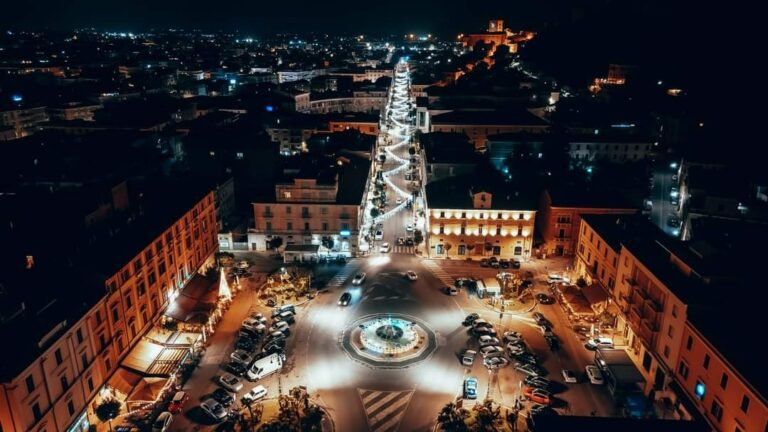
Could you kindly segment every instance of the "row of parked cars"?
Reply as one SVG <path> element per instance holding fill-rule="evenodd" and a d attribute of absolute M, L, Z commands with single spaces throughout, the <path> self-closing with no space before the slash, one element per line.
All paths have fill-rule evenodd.
<path fill-rule="evenodd" d="M 227 372 L 219 376 L 216 381 L 220 387 L 211 394 L 200 405 L 201 409 L 214 419 L 218 421 L 224 420 L 228 414 L 227 408 L 235 403 L 237 395 L 244 387 L 243 378 L 252 381 L 257 381 L 280 370 L 286 358 L 285 350 L 286 338 L 291 335 L 290 326 L 295 323 L 295 305 L 284 305 L 274 309 L 271 318 L 271 325 L 267 327 L 268 319 L 261 313 L 252 313 L 243 322 L 237 339 L 235 343 L 235 349 L 230 355 L 230 360 L 222 366 Z M 243 395 L 244 400 L 256 401 L 267 396 L 267 390 L 263 385 L 257 385 Z"/>
<path fill-rule="evenodd" d="M 521 269 L 521 263 L 519 260 L 515 259 L 510 260 L 505 258 L 499 259 L 493 256 L 489 258 L 482 258 L 480 261 L 480 267 L 503 268 Z"/>

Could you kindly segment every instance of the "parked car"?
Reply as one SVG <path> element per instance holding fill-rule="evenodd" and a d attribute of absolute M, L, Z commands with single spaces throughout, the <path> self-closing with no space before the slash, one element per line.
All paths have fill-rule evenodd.
<path fill-rule="evenodd" d="M 546 324 L 542 325 L 539 326 L 540 330 L 545 337 L 554 335 L 550 326 Z"/>
<path fill-rule="evenodd" d="M 521 267 L 521 263 L 519 260 L 515 259 L 514 258 L 511 262 L 511 267 L 514 269 L 520 269 Z"/>
<path fill-rule="evenodd" d="M 531 375 L 526 377 L 523 381 L 524 384 L 530 386 L 547 390 L 547 389 L 551 388 L 551 381 L 547 379 L 537 375 Z"/>
<path fill-rule="evenodd" d="M 504 354 L 504 349 L 501 347 L 496 345 L 493 345 L 489 346 L 482 347 L 479 351 L 484 358 L 502 355 Z"/>
<path fill-rule="evenodd" d="M 234 398 L 232 394 L 226 390 L 222 388 L 217 388 L 211 395 L 214 399 L 220 403 L 226 408 L 230 406 L 234 403 Z"/>
<path fill-rule="evenodd" d="M 290 335 L 290 327 L 288 323 L 284 321 L 275 321 L 270 328 L 270 332 L 274 332 L 278 331 L 282 333 L 286 336 Z"/>
<path fill-rule="evenodd" d="M 542 313 L 538 312 L 534 312 L 532 316 L 536 323 L 541 326 L 545 325 L 549 325 L 549 321 L 547 319 Z"/>
<path fill-rule="evenodd" d="M 411 238 L 407 238 L 405 241 L 405 245 L 408 246 L 414 246 L 414 240 Z"/>
<path fill-rule="evenodd" d="M 485 335 L 494 336 L 495 338 L 496 334 L 496 330 L 491 327 L 477 327 L 473 329 L 472 328 L 471 332 L 473 336 L 478 337 Z"/>
<path fill-rule="evenodd" d="M 475 286 L 476 286 L 476 282 L 472 279 L 468 278 L 456 278 L 454 284 L 455 287 L 464 287 L 471 288 Z"/>
<path fill-rule="evenodd" d="M 410 280 L 411 281 L 416 281 L 418 278 L 418 276 L 414 271 L 410 270 L 405 273 L 406 278 Z"/>
<path fill-rule="evenodd" d="M 254 402 L 266 397 L 267 393 L 267 389 L 262 385 L 257 385 L 249 391 L 244 394 L 242 398 L 250 402 Z"/>
<path fill-rule="evenodd" d="M 242 328 L 253 333 L 257 333 L 257 326 L 258 326 L 263 323 L 258 320 L 248 317 L 250 318 L 247 318 L 242 322 L 241 327 Z"/>
<path fill-rule="evenodd" d="M 529 352 L 525 351 L 522 352 L 514 356 L 515 360 L 517 360 L 519 363 L 536 364 L 538 363 L 538 358 L 533 354 Z"/>
<path fill-rule="evenodd" d="M 230 356 L 231 360 L 247 365 L 253 360 L 253 356 L 248 352 L 244 350 L 235 350 Z"/>
<path fill-rule="evenodd" d="M 590 382 L 591 383 L 597 385 L 603 385 L 604 383 L 603 375 L 598 367 L 593 365 L 587 365 L 585 368 L 586 374 Z"/>
<path fill-rule="evenodd" d="M 492 268 L 499 268 L 499 262 L 497 258 L 495 257 L 490 257 L 488 261 L 489 261 L 489 266 Z"/>
<path fill-rule="evenodd" d="M 366 273 L 364 272 L 360 272 L 355 275 L 352 281 L 353 286 L 354 285 L 360 285 L 365 281 L 366 277 Z"/>
<path fill-rule="evenodd" d="M 456 287 L 452 286 L 447 286 L 443 288 L 443 290 L 447 295 L 454 296 L 458 295 L 459 291 Z"/>
<path fill-rule="evenodd" d="M 273 327 L 276 322 L 284 322 L 290 325 L 295 323 L 295 315 L 292 313 L 288 311 L 284 311 L 273 317 Z"/>
<path fill-rule="evenodd" d="M 540 388 L 528 387 L 523 388 L 523 395 L 528 399 L 539 404 L 549 405 L 551 401 L 549 392 Z"/>
<path fill-rule="evenodd" d="M 472 377 L 468 377 L 464 380 L 463 393 L 465 399 L 469 399 L 473 400 L 477 398 L 477 390 L 478 382 L 476 378 Z"/>
<path fill-rule="evenodd" d="M 568 278 L 564 276 L 552 273 L 551 272 L 548 276 L 548 280 L 547 280 L 549 284 L 558 283 L 568 283 L 570 282 L 569 278 Z"/>
<path fill-rule="evenodd" d="M 554 303 L 554 298 L 548 295 L 543 293 L 540 293 L 536 295 L 536 300 L 541 304 L 549 305 Z"/>
<path fill-rule="evenodd" d="M 527 375 L 531 375 L 542 376 L 546 374 L 546 371 L 542 368 L 533 364 L 525 363 L 516 363 L 515 370 Z"/>
<path fill-rule="evenodd" d="M 407 223 L 405 228 L 406 232 L 412 232 L 414 229 L 413 225 L 411 223 Z"/>
<path fill-rule="evenodd" d="M 497 369 L 507 367 L 509 364 L 509 360 L 501 356 L 494 356 L 492 357 L 486 357 L 484 360 L 484 364 L 486 368 L 491 369 Z"/>
<path fill-rule="evenodd" d="M 225 364 L 224 369 L 228 372 L 238 377 L 242 377 L 247 369 L 247 364 L 241 362 L 239 361 L 231 360 Z"/>
<path fill-rule="evenodd" d="M 506 346 L 507 355 L 511 357 L 514 357 L 520 355 L 525 352 L 526 352 L 524 347 L 517 344 L 509 343 Z"/>
<path fill-rule="evenodd" d="M 243 385 L 241 379 L 229 373 L 226 373 L 218 377 L 218 384 L 224 388 L 232 392 L 237 393 L 242 389 Z"/>
<path fill-rule="evenodd" d="M 614 346 L 612 338 L 601 337 L 596 338 L 592 338 L 587 341 L 586 347 L 591 350 L 595 350 L 598 348 L 613 348 Z"/>
<path fill-rule="evenodd" d="M 498 338 L 488 335 L 483 335 L 478 338 L 478 341 L 481 347 L 490 346 L 500 346 L 501 344 Z"/>
<path fill-rule="evenodd" d="M 511 342 L 521 340 L 523 339 L 522 334 L 518 332 L 514 331 L 509 331 L 505 332 L 503 337 L 506 342 Z"/>
<path fill-rule="evenodd" d="M 170 412 L 166 411 L 160 414 L 152 424 L 152 432 L 163 432 L 167 431 L 173 419 L 173 416 Z"/>
<path fill-rule="evenodd" d="M 486 258 L 482 258 L 480 261 L 480 266 L 483 267 L 489 267 L 490 265 L 489 260 Z"/>
<path fill-rule="evenodd" d="M 390 243 L 386 242 L 385 242 L 381 244 L 379 250 L 380 253 L 388 253 L 391 251 L 391 247 Z"/>
<path fill-rule="evenodd" d="M 464 351 L 461 361 L 463 365 L 467 366 L 471 366 L 474 364 L 474 360 L 477 354 L 478 353 L 474 350 L 469 350 L 469 349 Z"/>
<path fill-rule="evenodd" d="M 352 297 L 350 293 L 348 292 L 344 292 L 339 299 L 338 304 L 338 305 L 343 306 L 348 306 L 351 301 Z"/>
<path fill-rule="evenodd" d="M 257 342 L 249 337 L 241 337 L 237 339 L 235 344 L 235 348 L 240 350 L 251 351 L 256 347 Z"/>
<path fill-rule="evenodd" d="M 273 310 L 273 317 L 277 314 L 284 312 L 290 312 L 294 314 L 296 314 L 296 312 L 295 305 L 291 304 L 285 304 L 279 307 L 278 307 Z M 346 259 L 344 258 L 342 257 L 342 259 Z"/>
<path fill-rule="evenodd" d="M 558 339 L 555 335 L 551 335 L 553 336 L 545 336 L 545 340 L 548 344 L 550 348 L 551 351 L 555 351 L 559 350 L 560 346 L 560 343 Z"/>
<path fill-rule="evenodd" d="M 476 319 L 472 324 L 474 328 L 478 328 L 483 327 L 492 328 L 493 326 L 491 323 L 483 319 Z"/>
<path fill-rule="evenodd" d="M 383 238 L 383 231 L 381 230 L 377 230 L 375 233 L 374 239 L 377 240 L 382 240 Z"/>
<path fill-rule="evenodd" d="M 568 383 L 577 383 L 578 381 L 577 377 L 573 370 L 567 369 L 563 369 L 562 372 L 563 377 L 565 382 Z"/>
<path fill-rule="evenodd" d="M 398 237 L 396 240 L 396 244 L 399 245 L 404 245 L 405 243 L 405 238 L 401 237 Z"/>
<path fill-rule="evenodd" d="M 510 262 L 508 259 L 504 259 L 504 258 L 499 260 L 499 267 L 501 268 L 505 268 L 505 269 L 510 267 Z"/>
<path fill-rule="evenodd" d="M 174 395 L 167 410 L 173 414 L 179 414 L 183 409 L 183 408 L 189 399 L 189 395 L 183 391 L 177 391 Z"/>
<path fill-rule="evenodd" d="M 479 319 L 479 314 L 475 313 L 470 313 L 472 314 L 467 315 L 464 320 L 463 322 L 465 326 L 468 325 L 472 325 L 475 321 Z"/>
<path fill-rule="evenodd" d="M 215 420 L 221 421 L 227 416 L 227 412 L 225 408 L 218 402 L 212 398 L 208 398 L 203 401 L 200 406 L 203 411 L 205 412 Z"/>
<path fill-rule="evenodd" d="M 256 312 L 251 312 L 253 313 L 249 314 L 249 318 L 250 318 L 259 322 L 262 324 L 266 324 L 267 323 L 267 319 L 262 313 Z"/>

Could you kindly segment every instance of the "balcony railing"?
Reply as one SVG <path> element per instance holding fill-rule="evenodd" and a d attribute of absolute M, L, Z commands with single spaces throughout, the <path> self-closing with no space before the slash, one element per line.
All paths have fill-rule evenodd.
<path fill-rule="evenodd" d="M 307 212 L 302 212 L 301 215 L 302 218 L 312 218 L 311 213 Z"/>
<path fill-rule="evenodd" d="M 274 213 L 270 212 L 262 212 L 262 216 L 266 218 L 269 218 L 274 217 Z"/>
<path fill-rule="evenodd" d="M 343 214 L 345 213 L 338 215 L 339 219 L 347 220 L 352 218 L 351 217 L 349 214 Z"/>

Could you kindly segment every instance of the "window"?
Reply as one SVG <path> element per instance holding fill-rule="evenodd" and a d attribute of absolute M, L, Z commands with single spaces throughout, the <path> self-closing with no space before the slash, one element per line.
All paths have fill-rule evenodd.
<path fill-rule="evenodd" d="M 38 402 L 35 402 L 31 407 L 35 421 L 36 422 L 40 421 L 42 418 L 42 413 Z"/>
<path fill-rule="evenodd" d="M 153 256 L 153 252 L 151 248 L 149 248 L 145 251 L 144 255 L 146 263 L 147 262 L 149 262 Z"/>
<path fill-rule="evenodd" d="M 706 386 L 701 380 L 697 380 L 695 385 L 694 388 L 694 394 L 699 400 L 703 399 L 706 393 Z"/>
<path fill-rule="evenodd" d="M 440 218 L 445 218 L 445 213 L 446 212 L 442 211 L 440 213 Z"/>
<path fill-rule="evenodd" d="M 63 390 L 65 391 L 68 389 L 69 385 L 68 381 L 66 376 L 61 376 L 60 378 L 60 382 Z"/>
<path fill-rule="evenodd" d="M 164 275 L 166 272 L 166 266 L 164 261 L 160 261 L 158 264 L 158 271 L 159 275 Z"/>
<path fill-rule="evenodd" d="M 677 318 L 678 314 L 677 305 L 672 305 L 672 311 L 671 313 L 674 318 Z"/>
<path fill-rule="evenodd" d="M 88 389 L 89 387 L 89 392 L 93 392 L 94 388 L 93 380 L 92 377 L 88 377 L 87 381 Z"/>
<path fill-rule="evenodd" d="M 689 351 L 691 351 L 693 343 L 693 341 L 692 336 L 688 336 L 686 344 L 686 349 Z"/>
<path fill-rule="evenodd" d="M 674 330 L 672 325 L 669 325 L 667 333 L 668 337 L 672 338 L 674 333 Z"/>
<path fill-rule="evenodd" d="M 133 262 L 134 273 L 136 273 L 140 272 L 142 264 L 141 258 L 138 259 Z"/>
<path fill-rule="evenodd" d="M 720 422 L 722 418 L 723 410 L 721 404 L 715 399 L 713 399 L 710 411 L 711 415 L 719 422 Z"/>
<path fill-rule="evenodd" d="M 327 222 L 323 222 L 322 225 L 322 231 L 327 232 L 329 227 L 328 228 L 328 224 Z"/>
<path fill-rule="evenodd" d="M 105 367 L 108 372 L 111 371 L 111 360 L 109 358 L 105 358 Z"/>
<path fill-rule="evenodd" d="M 286 229 L 289 231 L 293 230 L 293 227 L 292 222 L 287 222 L 286 225 Z"/>
<path fill-rule="evenodd" d="M 704 369 L 708 369 L 710 362 L 710 356 L 707 354 L 705 354 L 703 362 L 703 365 Z"/>
<path fill-rule="evenodd" d="M 156 241 L 155 246 L 155 253 L 159 255 L 162 251 L 163 243 L 162 239 L 160 239 Z"/>
<path fill-rule="evenodd" d="M 670 349 L 668 345 L 665 345 L 663 351 L 664 356 L 667 358 L 669 358 L 670 353 Z"/>
<path fill-rule="evenodd" d="M 286 209 L 286 214 L 291 214 L 291 209 L 293 209 L 289 206 L 287 206 Z M 290 193 L 287 192 L 286 194 L 289 195 L 286 197 L 290 197 Z"/>
<path fill-rule="evenodd" d="M 29 375 L 26 379 L 25 381 L 28 392 L 28 393 L 32 393 L 35 389 L 35 385 L 33 376 L 31 375 Z"/>
<path fill-rule="evenodd" d="M 644 369 L 648 372 L 650 372 L 650 371 L 652 360 L 651 354 L 646 351 L 644 354 L 642 364 Z"/>
<path fill-rule="evenodd" d="M 132 299 L 130 294 L 129 294 L 125 296 L 125 299 L 126 309 L 130 309 L 132 306 Z"/>
<path fill-rule="evenodd" d="M 78 328 L 76 331 L 76 337 L 78 344 L 82 343 L 83 342 L 83 338 L 82 329 Z"/>
<path fill-rule="evenodd" d="M 86 369 L 88 366 L 88 358 L 87 353 L 82 353 L 81 358 L 83 369 Z"/>
<path fill-rule="evenodd" d="M 154 272 L 155 271 L 152 271 L 148 273 L 148 284 L 150 285 L 154 285 L 156 281 L 156 276 Z M 143 291 L 139 291 L 139 296 L 141 296 L 145 293 Z M 140 286 L 144 285 L 140 283 Z"/>
<path fill-rule="evenodd" d="M 266 221 L 265 226 L 265 230 L 269 232 L 270 231 L 272 230 L 272 222 L 270 221 Z"/>
<path fill-rule="evenodd" d="M 264 211 L 265 215 L 271 215 L 271 206 L 264 206 Z"/>
<path fill-rule="evenodd" d="M 518 219 L 521 220 L 525 219 L 524 218 L 524 213 L 519 213 Z"/>
<path fill-rule="evenodd" d="M 307 222 L 305 222 L 304 225 L 304 231 L 310 231 L 310 224 Z"/>
<path fill-rule="evenodd" d="M 685 380 L 686 378 L 687 380 L 689 371 L 688 367 L 685 363 L 681 361 L 679 365 L 678 372 Z"/>
<path fill-rule="evenodd" d="M 320 207 L 320 214 L 325 215 L 329 212 L 328 211 L 327 207 Z"/>
<path fill-rule="evenodd" d="M 67 403 L 68 412 L 70 416 L 74 415 L 75 411 L 75 409 L 74 404 L 72 400 L 69 400 Z"/>
<path fill-rule="evenodd" d="M 750 400 L 748 396 L 744 395 L 741 402 L 740 407 L 741 411 L 745 413 L 745 415 L 748 411 L 750 403 Z"/>
<path fill-rule="evenodd" d="M 720 386 L 721 388 L 725 390 L 727 387 L 728 383 L 728 379 L 729 379 L 727 374 L 723 373 L 721 377 Z"/>
<path fill-rule="evenodd" d="M 236 157 L 238 160 L 242 160 L 244 157 L 244 153 L 242 152 L 236 152 Z"/>
<path fill-rule="evenodd" d="M 111 310 L 112 312 L 112 319 L 114 324 L 118 324 L 117 323 L 119 320 L 119 315 L 117 305 L 113 305 Z"/>
<path fill-rule="evenodd" d="M 60 349 L 56 349 L 55 354 L 54 352 L 56 363 L 57 365 L 61 365 L 61 364 L 63 361 L 62 354 Z"/>

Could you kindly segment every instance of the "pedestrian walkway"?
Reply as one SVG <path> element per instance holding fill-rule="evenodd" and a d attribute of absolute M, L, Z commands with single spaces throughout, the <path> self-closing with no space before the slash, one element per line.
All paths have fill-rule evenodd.
<path fill-rule="evenodd" d="M 398 391 L 384 391 L 357 389 L 362 402 L 367 420 L 371 432 L 383 432 L 396 431 L 399 424 L 407 408 L 413 392 L 412 390 Z"/>
<path fill-rule="evenodd" d="M 454 284 L 454 278 L 449 275 L 446 271 L 433 260 L 426 259 L 421 262 L 428 270 L 432 272 L 435 277 L 445 284 L 451 286 Z"/>
<path fill-rule="evenodd" d="M 343 286 L 344 282 L 356 272 L 359 267 L 359 260 L 356 258 L 352 258 L 354 259 L 349 260 L 345 266 L 330 280 L 326 286 L 330 288 Z"/>
<path fill-rule="evenodd" d="M 393 247 L 393 253 L 409 254 L 413 254 L 414 252 L 414 246 L 398 245 L 397 245 Z"/>

